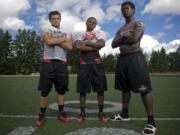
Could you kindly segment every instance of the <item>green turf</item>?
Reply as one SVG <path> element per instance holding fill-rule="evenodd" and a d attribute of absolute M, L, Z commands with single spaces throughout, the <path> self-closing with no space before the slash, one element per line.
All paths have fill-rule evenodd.
<path fill-rule="evenodd" d="M 0 114 L 13 115 L 25 115 L 36 116 L 39 112 L 39 98 L 40 94 L 37 90 L 37 88 L 39 77 L 37 76 L 0 76 Z M 180 104 L 179 100 L 180 94 L 180 88 L 179 81 L 180 83 L 180 78 L 170 77 L 162 77 L 152 76 L 151 79 L 153 90 L 152 92 L 154 104 L 154 111 L 155 117 L 160 118 L 180 118 Z M 133 129 L 139 132 L 144 128 L 146 121 L 133 121 L 125 123 L 117 122 L 108 122 L 107 124 L 103 124 L 98 121 L 92 121 L 88 120 L 84 123 L 80 124 L 76 124 L 75 120 L 73 120 L 69 123 L 64 124 L 60 123 L 57 119 L 49 119 L 43 127 L 37 129 L 32 135 L 45 135 L 54 134 L 52 135 L 62 134 L 82 128 L 93 127 L 112 127 L 129 129 Z M 35 119 L 27 118 L 0 118 L 0 135 L 5 135 L 16 127 L 21 126 L 35 126 Z M 180 134 L 180 121 L 156 121 L 158 129 L 157 135 L 170 135 Z M 146 115 L 144 107 L 142 103 L 140 95 L 132 93 L 132 97 L 129 108 L 129 115 L 132 117 L 144 118 Z M 121 102 L 121 92 L 114 90 L 114 75 L 107 75 L 108 86 L 108 90 L 105 94 L 105 100 L 108 101 Z M 78 100 L 79 96 L 76 92 L 76 75 L 70 75 L 69 81 L 70 83 L 69 88 L 71 89 L 67 93 L 65 97 L 65 101 L 74 100 Z M 56 94 L 54 88 L 53 89 L 49 96 L 49 104 L 53 103 L 57 101 Z M 87 95 L 87 100 L 97 100 L 97 93 L 92 93 Z M 48 116 L 56 116 L 57 112 L 48 108 L 47 113 Z M 79 114 L 69 112 L 67 116 L 74 117 L 78 117 Z M 79 105 L 75 104 L 67 104 L 68 107 L 78 108 Z M 89 104 L 90 109 L 93 108 L 97 108 L 97 104 Z M 88 117 L 97 117 L 97 114 L 88 114 Z M 110 113 L 106 113 L 107 117 L 117 113 L 113 112 Z M 109 104 L 104 107 L 112 107 Z"/>

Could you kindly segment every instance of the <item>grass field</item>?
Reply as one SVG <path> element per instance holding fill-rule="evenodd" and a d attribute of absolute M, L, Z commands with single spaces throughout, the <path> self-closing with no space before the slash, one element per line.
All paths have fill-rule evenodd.
<path fill-rule="evenodd" d="M 37 90 L 37 88 L 39 77 L 37 76 L 0 76 L 0 135 L 5 135 L 7 134 L 17 127 L 21 126 L 26 127 L 30 126 L 35 127 L 35 122 L 37 118 L 35 118 L 39 112 L 39 98 L 40 94 Z M 156 135 L 180 135 L 180 84 L 180 77 L 164 77 L 152 76 L 151 79 L 153 90 L 152 92 L 154 104 L 154 112 L 156 119 L 157 117 L 156 124 L 158 129 Z M 127 122 L 114 122 L 102 123 L 96 120 L 86 120 L 84 123 L 78 124 L 74 118 L 68 123 L 62 123 L 54 117 L 58 116 L 56 111 L 49 108 L 47 110 L 47 116 L 51 117 L 46 122 L 42 127 L 36 129 L 32 135 L 63 135 L 69 132 L 75 131 L 79 129 L 98 127 L 117 128 L 126 129 L 130 129 L 140 133 L 146 124 L 146 120 L 134 120 Z M 129 113 L 130 117 L 135 118 L 146 118 L 146 113 L 139 94 L 132 93 L 132 96 L 129 108 Z M 121 92 L 114 90 L 114 75 L 107 75 L 108 86 L 108 90 L 105 94 L 105 101 L 121 102 Z M 65 99 L 66 101 L 77 100 L 79 99 L 79 95 L 75 92 L 76 80 L 76 75 L 70 75 L 69 81 L 70 83 L 70 91 L 66 94 Z M 49 104 L 54 103 L 57 101 L 55 92 L 53 88 L 49 96 Z M 95 93 L 87 94 L 87 100 L 96 100 L 97 97 Z M 68 117 L 78 117 L 78 113 L 67 112 Z M 94 104 L 88 104 L 87 106 L 92 109 L 96 109 L 98 105 Z M 79 104 L 67 104 L 68 107 L 78 108 Z M 97 118 L 97 114 L 88 114 L 88 118 Z M 110 112 L 105 115 L 110 116 L 118 112 Z M 18 116 L 34 116 L 32 117 L 16 117 Z M 111 107 L 111 105 L 105 105 L 106 108 Z"/>

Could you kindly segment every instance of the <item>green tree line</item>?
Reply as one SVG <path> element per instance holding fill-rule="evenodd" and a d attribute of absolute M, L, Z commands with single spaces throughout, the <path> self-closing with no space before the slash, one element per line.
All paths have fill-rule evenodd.
<path fill-rule="evenodd" d="M 38 73 L 40 70 L 42 61 L 43 53 L 43 42 L 42 40 L 35 31 L 25 30 L 20 30 L 19 29 L 13 40 L 11 35 L 8 31 L 4 31 L 0 28 L 0 74 L 25 74 Z M 152 52 L 150 60 L 148 60 L 146 53 L 145 55 L 148 65 L 149 71 L 152 72 L 179 72 L 180 70 L 180 45 L 176 52 L 168 54 L 167 55 L 164 48 L 163 48 L 159 51 L 154 51 Z M 116 64 L 118 58 L 118 54 L 114 55 L 111 54 L 107 55 L 103 55 L 102 58 L 106 73 L 111 73 L 115 72 Z M 78 69 L 79 61 L 79 55 L 78 51 L 74 49 L 74 50 L 68 52 L 67 54 L 68 64 L 71 68 L 71 72 L 73 73 L 77 73 Z"/>

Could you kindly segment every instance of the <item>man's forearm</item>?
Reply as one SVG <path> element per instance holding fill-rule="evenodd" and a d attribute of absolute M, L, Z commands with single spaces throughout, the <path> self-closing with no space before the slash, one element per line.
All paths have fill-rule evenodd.
<path fill-rule="evenodd" d="M 88 42 L 84 44 L 86 45 L 85 46 L 97 49 L 100 49 L 101 47 L 101 45 L 97 43 L 94 43 Z"/>
<path fill-rule="evenodd" d="M 64 42 L 61 43 L 60 46 L 66 49 L 71 50 L 73 48 L 72 41 L 70 38 L 65 38 Z"/>
<path fill-rule="evenodd" d="M 98 50 L 92 47 L 86 46 L 83 44 L 84 45 L 79 44 L 75 44 L 74 47 L 80 51 L 89 51 Z"/>
<path fill-rule="evenodd" d="M 141 38 L 143 34 L 143 30 L 139 29 L 141 30 L 137 30 L 132 33 L 129 32 L 124 35 L 125 38 L 123 38 L 122 43 L 124 44 L 131 45 L 139 41 Z"/>
<path fill-rule="evenodd" d="M 104 48 L 105 42 L 103 39 L 99 39 L 98 41 L 94 43 L 95 42 L 86 42 L 85 45 L 91 47 L 92 47 L 96 49 L 101 49 L 103 46 Z"/>
<path fill-rule="evenodd" d="M 43 37 L 43 41 L 44 40 L 46 44 L 52 46 L 50 45 L 55 45 L 63 43 L 65 40 L 65 38 L 63 37 L 57 37 L 59 38 L 55 37 L 52 37 L 48 35 L 46 35 Z"/>
<path fill-rule="evenodd" d="M 122 44 L 123 37 L 122 36 L 118 37 L 120 36 L 116 36 L 113 40 L 111 45 L 113 49 L 114 48 L 121 46 L 119 45 Z"/>

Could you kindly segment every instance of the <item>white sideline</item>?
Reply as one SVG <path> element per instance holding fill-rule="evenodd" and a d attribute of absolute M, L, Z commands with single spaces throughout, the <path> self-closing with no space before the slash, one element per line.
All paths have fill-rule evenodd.
<path fill-rule="evenodd" d="M 38 116 L 34 116 L 26 115 L 28 116 L 24 115 L 8 115 L 0 114 L 0 117 L 5 118 L 38 118 Z M 155 120 L 162 121 L 180 121 L 180 118 L 155 118 Z M 132 120 L 142 120 L 143 121 L 148 119 L 146 118 L 129 118 Z M 54 117 L 46 116 L 47 119 L 57 119 L 57 117 Z M 98 120 L 98 118 L 90 118 L 88 117 L 85 119 L 90 120 Z M 77 119 L 77 117 L 68 117 L 69 119 L 74 120 L 72 119 Z"/>

